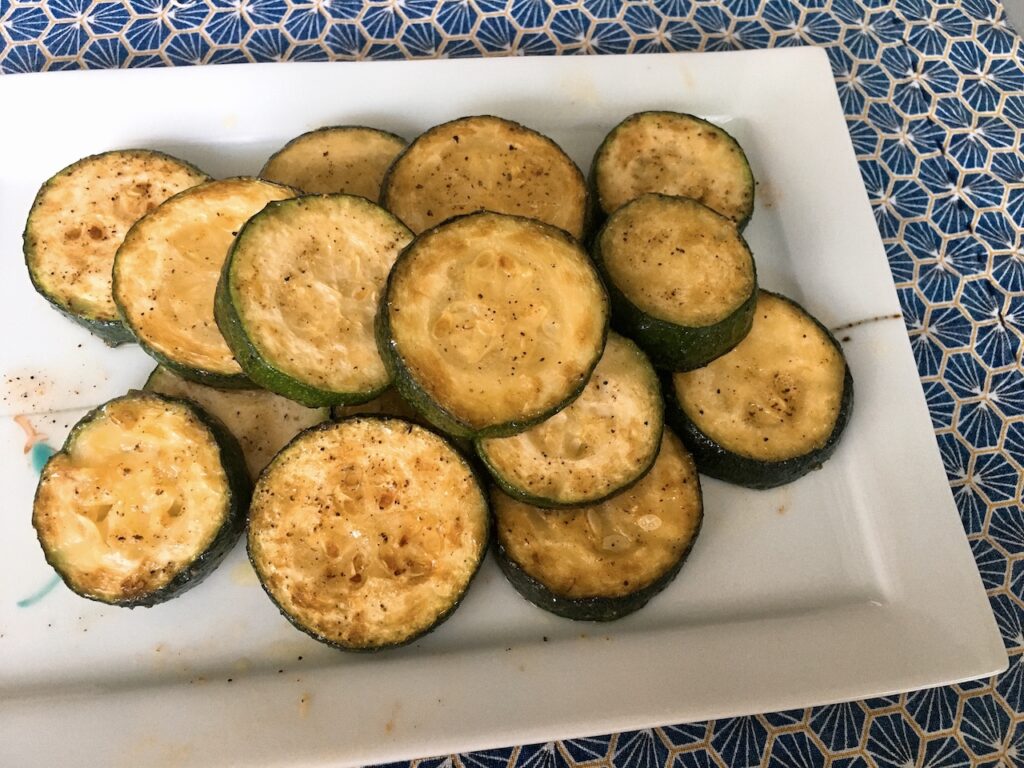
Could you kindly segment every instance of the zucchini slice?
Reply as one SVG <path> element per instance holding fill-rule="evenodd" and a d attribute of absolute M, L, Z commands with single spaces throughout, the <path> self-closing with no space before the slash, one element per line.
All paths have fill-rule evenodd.
<path fill-rule="evenodd" d="M 768 488 L 788 483 L 821 466 L 832 455 L 851 416 L 853 401 L 853 380 L 841 348 L 830 332 L 793 300 L 762 290 L 759 294 L 753 326 L 748 336 L 732 351 L 700 370 L 673 374 L 666 383 L 667 417 L 693 452 L 701 473 L 750 488 Z"/>
<path fill-rule="evenodd" d="M 34 502 L 32 521 L 47 561 L 72 590 L 83 597 L 123 607 L 150 606 L 177 596 L 209 574 L 242 534 L 251 485 L 239 445 L 220 423 L 187 402 L 148 392 L 131 392 L 93 410 L 74 426 L 61 450 L 52 456 L 42 471 Z"/>
<path fill-rule="evenodd" d="M 114 150 L 84 158 L 68 166 L 44 183 L 38 192 L 29 213 L 23 236 L 23 249 L 29 275 L 36 290 L 58 310 L 112 346 L 134 340 L 132 334 L 122 323 L 112 296 L 111 275 L 115 252 L 132 224 L 172 195 L 207 180 L 206 174 L 190 164 L 155 150 Z"/>
<path fill-rule="evenodd" d="M 391 271 L 377 318 L 378 346 L 400 394 L 437 427 L 458 437 L 506 436 L 526 429 L 569 405 L 582 391 L 603 350 L 608 320 L 607 295 L 592 263 L 578 243 L 565 232 L 534 220 L 488 212 L 458 217 L 417 237 L 402 253 Z"/>
<path fill-rule="evenodd" d="M 602 356 L 581 395 L 568 407 L 540 424 L 514 436 L 479 440 L 476 444 L 478 454 L 497 483 L 510 496 L 540 507 L 564 507 L 598 503 L 637 482 L 653 465 L 660 447 L 663 422 L 663 403 L 658 378 L 648 359 L 634 343 L 619 335 L 610 333 Z"/>
<path fill-rule="evenodd" d="M 272 201 L 292 197 L 296 193 L 291 188 L 248 177 L 206 182 L 172 197 L 137 222 L 127 234 L 115 257 L 113 271 L 113 295 L 124 322 L 134 333 L 143 349 L 159 362 L 187 379 L 218 387 L 251 387 L 218 329 L 214 317 L 214 292 L 229 247 L 245 221 Z"/>
<path fill-rule="evenodd" d="M 392 133 L 372 128 L 357 126 L 337 126 L 322 128 L 305 133 L 291 140 L 281 149 L 271 156 L 260 172 L 259 177 L 314 194 L 342 193 L 358 195 L 374 201 L 379 199 L 381 182 L 385 173 L 395 158 L 408 144 L 404 139 Z"/>
<path fill-rule="evenodd" d="M 364 198 L 348 195 L 310 195 L 270 203 L 244 225 L 231 247 L 216 291 L 215 314 L 221 333 L 249 378 L 260 386 L 311 407 L 367 402 L 384 391 L 392 383 L 376 347 L 373 325 L 381 290 L 400 250 L 413 238 L 408 229 L 388 212 Z"/>
<path fill-rule="evenodd" d="M 482 561 L 489 538 L 489 508 L 486 494 L 466 459 L 440 436 L 420 426 L 396 418 L 359 416 L 309 429 L 287 446 L 259 477 L 251 506 L 248 539 L 249 557 L 264 588 L 286 618 L 304 632 L 325 643 L 343 650 L 375 650 L 407 644 L 437 627 L 456 609 Z"/>
<path fill-rule="evenodd" d="M 433 127 L 417 138 L 393 163 L 382 184 L 381 203 L 418 234 L 456 215 L 485 210 L 534 218 L 565 230 L 579 240 L 584 236 L 588 209 L 588 195 L 585 179 L 577 166 L 555 142 L 540 133 L 514 122 L 493 116 L 475 116 L 462 118 Z"/>
<path fill-rule="evenodd" d="M 519 502 L 495 489 L 492 494 L 496 528 L 497 561 L 511 584 L 528 600 L 548 611 L 573 620 L 612 621 L 640 609 L 676 577 L 700 532 L 703 516 L 701 487 L 694 461 L 673 432 L 665 430 L 656 462 L 648 474 L 632 488 L 599 505 L 570 510 L 550 511 Z"/>
<path fill-rule="evenodd" d="M 255 479 L 276 453 L 299 432 L 329 418 L 329 411 L 325 408 L 307 408 L 293 401 L 264 390 L 218 389 L 184 379 L 165 367 L 157 366 L 147 379 L 143 389 L 191 401 L 221 421 L 240 444 L 250 476 Z"/>
<path fill-rule="evenodd" d="M 731 221 L 692 199 L 649 193 L 619 208 L 607 221 L 595 241 L 594 258 L 608 286 L 616 326 L 632 338 L 649 354 L 656 367 L 679 371 L 701 367 L 736 346 L 750 330 L 757 296 L 756 267 L 749 247 Z"/>
<path fill-rule="evenodd" d="M 600 216 L 610 214 L 626 203 L 645 193 L 654 192 L 693 198 L 732 220 L 741 230 L 753 213 L 755 184 L 748 160 L 737 141 L 720 127 L 693 115 L 664 111 L 649 111 L 634 114 L 626 118 L 607 135 L 595 154 L 591 174 L 593 193 Z"/>

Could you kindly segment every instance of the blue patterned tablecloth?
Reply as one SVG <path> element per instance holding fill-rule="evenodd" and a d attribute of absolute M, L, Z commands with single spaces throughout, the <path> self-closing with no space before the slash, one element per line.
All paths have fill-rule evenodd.
<path fill-rule="evenodd" d="M 946 471 L 1010 657 L 1009 671 L 990 680 L 860 702 L 414 761 L 419 766 L 715 766 L 859 766 L 944 768 L 1024 765 L 1024 392 L 1024 146 L 1024 49 L 998 4 L 987 0 L 802 0 L 637 1 L 595 0 L 182 0 L 0 0 L 0 71 L 7 73 L 76 68 L 169 66 L 254 61 L 654 52 L 806 45 L 825 46 L 897 287 Z"/>

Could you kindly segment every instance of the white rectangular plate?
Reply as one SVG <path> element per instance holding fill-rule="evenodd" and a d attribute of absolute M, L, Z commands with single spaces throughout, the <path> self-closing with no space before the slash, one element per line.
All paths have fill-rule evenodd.
<path fill-rule="evenodd" d="M 4 506 L 0 521 L 0 763 L 7 765 L 341 766 L 825 703 L 953 682 L 999 672 L 1008 662 L 944 475 L 903 323 L 892 318 L 843 332 L 856 386 L 856 411 L 839 450 L 826 468 L 780 490 L 756 493 L 705 480 L 706 525 L 689 562 L 669 589 L 638 614 L 608 625 L 573 623 L 542 612 L 518 597 L 489 560 L 460 610 L 440 630 L 407 649 L 370 656 L 335 653 L 294 630 L 267 601 L 239 550 L 201 587 L 156 609 L 127 611 L 84 601 L 60 588 L 28 608 L 16 604 L 51 578 L 28 522 L 35 479 L 21 451 L 22 435 L 9 417 L 0 420 Z M 218 175 L 255 173 L 270 152 L 301 131 L 328 124 L 365 123 L 412 136 L 435 123 L 466 114 L 493 113 L 516 119 L 555 138 L 585 170 L 602 135 L 627 114 L 652 107 L 692 112 L 724 124 L 745 147 L 759 181 L 757 209 L 748 230 L 763 286 L 793 295 L 830 327 L 868 318 L 899 315 L 898 301 L 854 157 L 825 54 L 816 48 L 735 53 L 332 64 L 247 65 L 180 69 L 65 73 L 0 77 L 0 104 L 9 107 L 0 130 L 0 324 L 4 338 L 0 363 L 5 413 L 32 412 L 33 423 L 57 445 L 80 411 L 142 382 L 152 364 L 135 348 L 109 350 L 52 311 L 32 290 L 18 255 L 23 218 L 38 185 L 62 166 L 88 153 L 125 146 L 155 147 L 181 156 Z"/>

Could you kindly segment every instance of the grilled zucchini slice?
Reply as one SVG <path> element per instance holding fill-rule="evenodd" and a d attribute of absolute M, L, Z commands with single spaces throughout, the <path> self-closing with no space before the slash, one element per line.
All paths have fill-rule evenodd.
<path fill-rule="evenodd" d="M 524 430 L 563 409 L 579 395 L 601 355 L 607 330 L 608 298 L 590 259 L 574 239 L 559 229 L 534 220 L 488 212 L 459 217 L 417 237 L 400 255 L 390 274 L 377 319 L 378 346 L 400 394 L 436 426 L 458 437 L 506 436 Z"/>
<path fill-rule="evenodd" d="M 84 158 L 68 166 L 44 183 L 38 192 L 29 213 L 23 236 L 23 249 L 29 275 L 36 290 L 58 310 L 112 346 L 134 340 L 132 334 L 122 323 L 112 296 L 111 275 L 115 252 L 132 224 L 172 195 L 208 179 L 205 173 L 188 163 L 157 151 L 128 149 L 112 151 Z"/>
<path fill-rule="evenodd" d="M 750 488 L 768 488 L 788 483 L 821 466 L 833 453 L 853 411 L 853 380 L 841 348 L 830 332 L 792 299 L 762 290 L 759 294 L 753 326 L 748 336 L 732 351 L 700 370 L 673 374 L 666 383 L 667 417 L 694 454 L 701 473 Z"/>
<path fill-rule="evenodd" d="M 52 456 L 42 471 L 34 502 L 32 521 L 46 558 L 71 590 L 86 598 L 124 607 L 150 606 L 178 595 L 204 578 L 232 547 L 243 529 L 251 485 L 238 443 L 216 420 L 185 401 L 146 392 L 132 392 L 96 408 L 74 426 L 61 450 Z"/>
<path fill-rule="evenodd" d="M 260 476 L 251 505 L 248 544 L 251 562 L 269 596 L 296 627 L 324 643 L 345 650 L 375 650 L 405 645 L 437 627 L 456 609 L 483 559 L 489 538 L 489 508 L 486 494 L 467 461 L 440 436 L 420 426 L 396 418 L 359 416 L 309 429 L 287 446 Z"/>
<path fill-rule="evenodd" d="M 385 173 L 395 158 L 408 144 L 404 139 L 389 132 L 363 126 L 333 126 L 310 131 L 293 139 L 269 158 L 259 175 L 263 178 L 313 194 L 343 193 L 357 195 L 375 201 L 379 199 L 381 182 Z"/>
<path fill-rule="evenodd" d="M 368 402 L 390 386 L 390 378 L 377 350 L 373 325 L 381 290 L 400 250 L 413 238 L 411 232 L 391 214 L 364 198 L 348 195 L 310 195 L 270 203 L 246 223 L 232 245 L 217 288 L 215 314 L 221 332 L 247 376 L 258 385 L 311 407 Z"/>
<path fill-rule="evenodd" d="M 144 386 L 146 390 L 190 401 L 218 419 L 237 440 L 241 447 L 250 476 L 255 479 L 276 453 L 299 432 L 329 418 L 329 411 L 325 408 L 307 408 L 293 401 L 264 390 L 218 389 L 184 379 L 163 366 L 157 366 L 149 376 Z"/>
<path fill-rule="evenodd" d="M 744 227 L 753 212 L 755 183 L 748 160 L 740 145 L 722 128 L 693 115 L 664 111 L 650 111 L 632 114 L 613 129 L 598 148 L 592 164 L 591 179 L 595 201 L 600 217 L 610 214 L 626 203 L 645 193 L 654 192 L 693 198 L 732 220 L 740 228 Z"/>
<path fill-rule="evenodd" d="M 550 511 L 519 502 L 495 489 L 492 494 L 496 528 L 497 560 L 509 581 L 527 600 L 557 615 L 576 620 L 612 621 L 640 609 L 675 578 L 698 536 L 703 518 L 701 484 L 692 458 L 672 431 L 665 430 L 656 462 L 648 474 L 632 488 L 599 505 L 570 510 Z"/>
<path fill-rule="evenodd" d="M 656 367 L 678 371 L 699 368 L 734 347 L 750 331 L 757 295 L 756 267 L 749 247 L 730 220 L 692 199 L 649 193 L 619 208 L 606 222 L 595 242 L 594 256 L 608 287 L 616 326 L 636 341 L 650 356 Z"/>
<path fill-rule="evenodd" d="M 456 215 L 485 210 L 534 218 L 565 230 L 579 240 L 584 236 L 588 209 L 588 197 L 585 179 L 576 165 L 555 142 L 539 133 L 517 123 L 494 116 L 476 116 L 461 118 L 432 128 L 417 138 L 395 161 L 387 173 L 382 186 L 381 203 L 418 234 Z"/>
<path fill-rule="evenodd" d="M 145 351 L 160 363 L 192 381 L 219 387 L 251 387 L 218 329 L 214 317 L 214 292 L 229 247 L 245 221 L 272 201 L 292 197 L 296 193 L 289 188 L 253 178 L 234 178 L 203 183 L 172 197 L 137 222 L 127 234 L 115 257 L 113 271 L 113 295 L 122 317 Z"/>
<path fill-rule="evenodd" d="M 510 437 L 478 440 L 476 444 L 478 454 L 497 483 L 510 496 L 540 507 L 561 507 L 594 504 L 622 491 L 640 479 L 654 463 L 660 446 L 663 423 L 663 403 L 658 378 L 648 359 L 634 343 L 619 335 L 610 333 L 602 356 L 582 394 L 566 409 L 526 431 Z"/>

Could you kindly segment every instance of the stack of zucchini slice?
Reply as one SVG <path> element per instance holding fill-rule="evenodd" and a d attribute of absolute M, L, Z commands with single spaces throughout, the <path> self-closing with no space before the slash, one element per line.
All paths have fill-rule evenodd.
<path fill-rule="evenodd" d="M 84 159 L 42 187 L 25 228 L 25 254 L 34 285 L 53 304 L 112 343 L 135 339 L 159 364 L 143 390 L 114 400 L 85 417 L 42 473 L 32 516 L 47 559 L 78 594 L 118 605 L 151 605 L 173 596 L 208 573 L 248 523 L 248 556 L 266 592 L 289 621 L 318 640 L 345 650 L 374 650 L 408 644 L 439 625 L 456 609 L 481 563 L 494 527 L 498 563 L 512 585 L 531 602 L 563 617 L 606 622 L 640 609 L 678 574 L 702 527 L 703 503 L 699 472 L 758 489 L 794 480 L 829 458 L 851 414 L 853 379 L 832 334 L 795 302 L 759 288 L 753 254 L 741 231 L 753 212 L 754 181 L 742 148 L 723 129 L 691 115 L 649 111 L 630 116 L 612 130 L 595 154 L 589 182 L 555 142 L 527 127 L 493 116 L 466 117 L 431 128 L 412 142 L 373 128 L 340 126 L 304 133 L 271 156 L 258 178 L 209 179 L 190 165 L 158 153 L 124 151 Z"/>
<path fill-rule="evenodd" d="M 567 618 L 602 621 L 617 619 L 640 608 L 670 583 L 682 566 L 700 530 L 703 517 L 701 489 L 693 459 L 673 432 L 665 432 L 653 467 L 639 483 L 600 504 L 553 513 L 494 491 L 498 563 L 509 580 L 526 598 L 545 609 Z"/>
<path fill-rule="evenodd" d="M 627 338 L 606 331 L 613 308 L 593 260 L 583 251 L 590 205 L 582 175 L 551 140 L 513 123 L 486 116 L 460 119 L 432 129 L 413 142 L 386 175 L 381 201 L 419 233 L 392 268 L 377 318 L 378 344 L 400 395 L 437 429 L 469 440 L 495 484 L 491 496 L 499 534 L 497 557 L 510 582 L 526 597 L 543 608 L 575 619 L 612 620 L 639 608 L 676 575 L 699 532 L 702 509 L 699 480 L 689 455 L 676 436 L 664 431 L 663 404 L 657 373 L 642 349 Z"/>
<path fill-rule="evenodd" d="M 616 326 L 639 343 L 664 373 L 668 420 L 694 453 L 702 473 L 751 488 L 769 488 L 795 480 L 828 460 L 849 420 L 853 401 L 853 381 L 841 348 L 829 331 L 795 301 L 758 288 L 754 258 L 741 232 L 753 213 L 754 179 L 740 144 L 721 128 L 691 115 L 666 112 L 643 112 L 628 117 L 610 132 L 595 154 L 590 180 L 602 227 L 594 239 L 593 254 L 609 286 Z"/>

